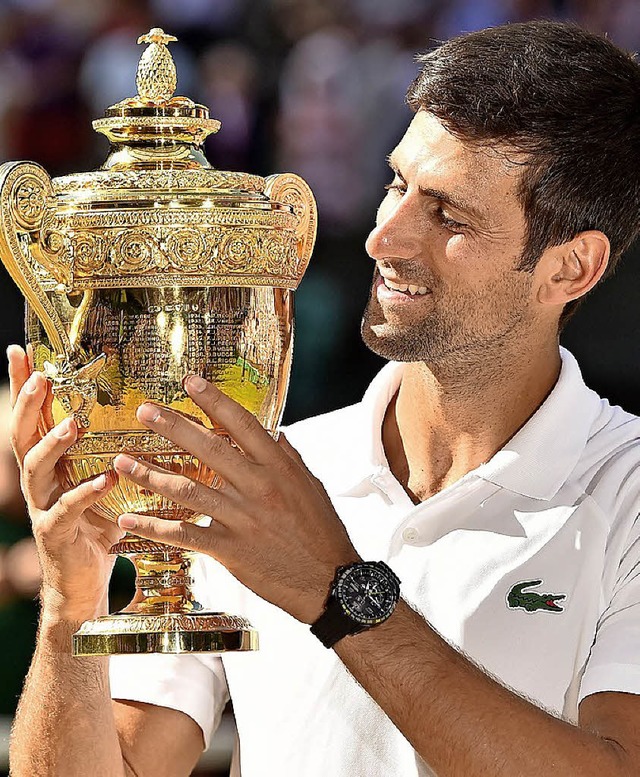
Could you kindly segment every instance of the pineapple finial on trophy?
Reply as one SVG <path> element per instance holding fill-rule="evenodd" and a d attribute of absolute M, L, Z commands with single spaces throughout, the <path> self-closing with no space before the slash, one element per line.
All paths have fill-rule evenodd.
<path fill-rule="evenodd" d="M 148 47 L 143 53 L 138 65 L 136 80 L 138 95 L 142 99 L 157 102 L 169 100 L 174 94 L 177 84 L 177 77 L 175 64 L 168 48 L 168 42 L 177 41 L 176 37 L 167 34 L 160 28 L 152 28 L 148 33 L 139 37 L 137 43 L 149 43 Z"/>
<path fill-rule="evenodd" d="M 221 125 L 218 120 L 210 118 L 209 109 L 187 97 L 174 95 L 177 85 L 176 66 L 167 46 L 170 42 L 179 40 L 174 36 L 167 34 L 160 28 L 152 28 L 148 33 L 139 37 L 137 42 L 148 44 L 139 61 L 136 77 L 137 92 L 136 96 L 126 98 L 106 109 L 103 117 L 92 122 L 94 129 L 103 134 L 111 141 L 114 150 L 103 166 L 104 170 L 123 169 L 137 166 L 148 167 L 150 159 L 143 147 L 150 142 L 157 157 L 157 142 L 160 137 L 170 139 L 174 149 L 181 144 L 187 143 L 199 147 L 207 136 L 218 131 Z M 180 157 L 185 148 L 181 148 L 172 162 L 181 167 L 211 167 L 202 153 Z M 124 150 L 120 147 L 123 143 L 128 147 Z"/>

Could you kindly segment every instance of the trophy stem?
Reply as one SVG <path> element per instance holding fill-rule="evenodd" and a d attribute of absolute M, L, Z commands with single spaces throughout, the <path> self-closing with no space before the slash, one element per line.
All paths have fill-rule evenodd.
<path fill-rule="evenodd" d="M 111 548 L 111 552 L 129 558 L 136 569 L 135 595 L 130 604 L 118 613 L 85 622 L 73 637 L 72 653 L 76 656 L 124 654 L 245 651 L 258 649 L 258 634 L 244 617 L 205 611 L 191 590 L 193 554 L 178 548 L 157 543 L 128 535 Z"/>
<path fill-rule="evenodd" d="M 193 580 L 190 573 L 194 555 L 179 548 L 154 543 L 130 537 L 116 544 L 110 551 L 127 558 L 133 563 L 136 571 L 135 587 L 136 591 L 133 599 L 128 606 L 121 610 L 120 614 L 131 614 L 162 615 L 172 613 L 192 614 L 203 610 L 202 606 L 195 598 L 191 589 Z"/>

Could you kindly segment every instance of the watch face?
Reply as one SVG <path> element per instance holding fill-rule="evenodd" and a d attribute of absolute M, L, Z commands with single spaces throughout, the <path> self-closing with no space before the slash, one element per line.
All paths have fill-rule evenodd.
<path fill-rule="evenodd" d="M 355 621 L 364 625 L 373 625 L 383 621 L 393 612 L 399 596 L 399 589 L 398 585 L 387 572 L 372 564 L 363 563 L 347 568 L 338 581 L 335 590 L 335 595 L 347 615 Z"/>

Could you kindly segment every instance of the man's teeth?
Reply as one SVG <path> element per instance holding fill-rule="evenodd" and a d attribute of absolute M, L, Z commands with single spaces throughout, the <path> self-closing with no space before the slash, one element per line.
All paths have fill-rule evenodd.
<path fill-rule="evenodd" d="M 384 284 L 390 289 L 403 292 L 408 292 L 412 295 L 424 295 L 428 293 L 427 287 L 423 287 L 411 284 L 401 284 L 395 283 L 383 277 Z"/>

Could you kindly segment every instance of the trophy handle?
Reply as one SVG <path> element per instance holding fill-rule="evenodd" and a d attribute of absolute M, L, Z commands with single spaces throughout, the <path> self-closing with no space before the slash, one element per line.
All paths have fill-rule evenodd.
<path fill-rule="evenodd" d="M 52 265 L 41 263 L 40 274 L 36 270 L 36 259 L 31 255 L 34 250 L 39 260 L 42 256 L 41 230 L 48 202 L 54 196 L 51 179 L 42 166 L 29 162 L 9 162 L 0 166 L 0 259 L 42 324 L 52 347 L 57 354 L 71 354 L 72 350 L 65 327 L 47 293 L 45 286 L 54 287 L 52 275 L 59 281 Z"/>
<path fill-rule="evenodd" d="M 298 219 L 298 223 L 295 230 L 297 241 L 297 249 L 298 261 L 296 269 L 297 283 L 301 281 L 309 263 L 315 242 L 317 229 L 317 208 L 315 199 L 309 185 L 299 176 L 289 173 L 270 175 L 266 179 L 266 185 L 264 193 L 273 201 L 291 206 Z"/>

